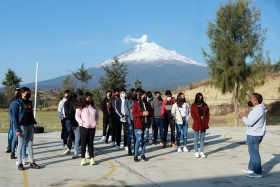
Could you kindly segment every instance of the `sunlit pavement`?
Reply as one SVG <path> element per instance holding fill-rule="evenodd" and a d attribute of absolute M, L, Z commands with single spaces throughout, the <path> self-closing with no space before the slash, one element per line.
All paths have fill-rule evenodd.
<path fill-rule="evenodd" d="M 167 186 L 242 186 L 280 186 L 280 126 L 268 126 L 266 135 L 260 147 L 263 169 L 263 178 L 259 179 L 246 178 L 246 174 L 242 173 L 242 169 L 247 169 L 249 158 L 246 142 L 245 128 L 211 128 L 206 132 L 204 152 L 208 158 L 194 158 L 193 138 L 193 131 L 189 127 L 187 146 L 190 152 L 177 153 L 177 149 L 170 147 L 170 139 L 168 142 L 168 148 L 162 149 L 160 144 L 152 145 L 151 141 L 147 144 L 146 151 L 147 162 L 142 161 L 139 156 L 140 162 L 135 163 L 132 156 L 127 156 L 127 152 L 123 147 L 118 151 L 114 151 L 110 145 L 100 141 L 102 131 L 96 131 L 95 144 L 95 155 L 96 165 L 89 165 L 89 159 L 86 166 L 80 166 L 80 158 L 76 159 L 72 159 L 74 148 L 70 155 L 64 155 L 60 141 L 60 132 L 54 132 L 39 134 L 35 134 L 34 145 L 34 155 L 36 163 L 42 167 L 38 170 L 29 168 L 29 162 L 25 167 L 24 171 L 17 170 L 16 160 L 10 159 L 10 154 L 5 153 L 7 145 L 7 133 L 0 133 L 1 140 L 0 147 L 2 151 L 0 155 L 2 163 L 0 170 L 0 186 L 32 186 L 36 187 L 49 186 Z"/>

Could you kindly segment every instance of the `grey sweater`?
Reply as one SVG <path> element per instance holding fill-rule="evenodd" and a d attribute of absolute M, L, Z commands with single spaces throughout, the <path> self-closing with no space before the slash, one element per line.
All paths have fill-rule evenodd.
<path fill-rule="evenodd" d="M 263 136 L 265 135 L 266 127 L 266 114 L 267 110 L 265 106 L 263 104 L 259 104 L 259 105 L 254 106 L 251 111 L 247 117 L 243 117 L 242 119 L 246 126 L 246 133 L 247 135 L 256 136 Z"/>
<path fill-rule="evenodd" d="M 151 106 L 154 111 L 154 117 L 157 118 L 162 118 L 161 110 L 162 108 L 163 100 L 158 100 L 156 99 L 151 102 Z"/>

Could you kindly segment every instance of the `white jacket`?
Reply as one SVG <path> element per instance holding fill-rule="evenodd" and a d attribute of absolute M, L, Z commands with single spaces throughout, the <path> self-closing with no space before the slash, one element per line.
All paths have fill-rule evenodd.
<path fill-rule="evenodd" d="M 183 123 L 182 116 L 180 112 L 179 107 L 176 102 L 172 105 L 171 114 L 175 119 L 176 117 L 175 123 L 183 125 Z M 190 108 L 188 103 L 186 103 L 186 119 L 187 123 L 190 116 Z"/>
<path fill-rule="evenodd" d="M 246 133 L 247 135 L 256 136 L 264 136 L 266 131 L 266 114 L 267 110 L 265 106 L 263 104 L 259 104 L 259 105 L 254 106 L 251 111 L 247 117 L 243 117 L 242 120 L 245 123 L 246 127 Z"/>

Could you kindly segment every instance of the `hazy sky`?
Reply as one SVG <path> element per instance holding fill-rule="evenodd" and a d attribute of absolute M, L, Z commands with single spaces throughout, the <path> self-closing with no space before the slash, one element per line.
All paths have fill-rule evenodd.
<path fill-rule="evenodd" d="M 220 0 L 177 0 L 173 1 L 167 0 L 156 1 L 146 0 L 98 0 L 69 1 L 63 0 L 35 0 L 24 1 L 2 0 L 0 8 L 0 79 L 1 83 L 8 69 L 14 70 L 24 83 L 35 82 L 36 61 L 39 61 L 39 80 L 45 80 L 68 74 L 80 67 L 84 61 L 86 68 L 90 68 L 131 48 L 137 43 L 123 41 L 128 36 L 139 40 L 145 33 L 148 37 L 148 41 L 152 41 L 169 50 L 175 50 L 182 55 L 186 56 L 200 63 L 205 63 L 201 50 L 201 47 L 209 51 L 209 41 L 205 33 L 207 26 L 207 20 L 214 21 L 215 13 L 221 2 L 227 2 Z M 271 28 L 266 34 L 267 39 L 264 45 L 264 51 L 269 50 L 272 61 L 280 59 L 280 0 L 252 0 L 262 10 L 261 23 L 263 28 L 267 27 Z"/>

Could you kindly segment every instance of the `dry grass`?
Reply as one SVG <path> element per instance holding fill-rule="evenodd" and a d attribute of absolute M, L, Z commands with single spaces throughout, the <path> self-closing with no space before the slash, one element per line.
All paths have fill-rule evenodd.
<path fill-rule="evenodd" d="M 172 93 L 186 92 L 184 91 L 189 90 L 191 90 L 197 88 L 201 86 L 209 85 L 213 85 L 214 81 L 209 79 L 205 79 L 207 80 L 202 80 L 198 82 L 191 83 L 187 86 L 185 87 L 179 86 L 177 89 L 172 91 Z"/>

